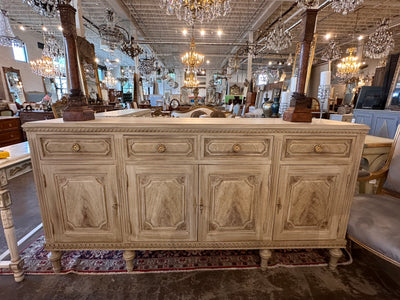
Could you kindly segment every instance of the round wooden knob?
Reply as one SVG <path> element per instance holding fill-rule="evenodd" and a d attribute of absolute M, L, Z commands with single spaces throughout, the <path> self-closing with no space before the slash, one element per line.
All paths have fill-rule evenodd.
<path fill-rule="evenodd" d="M 158 145 L 157 151 L 160 153 L 164 153 L 167 149 L 165 145 L 163 144 L 159 144 L 161 145 Z"/>
<path fill-rule="evenodd" d="M 315 145 L 314 148 L 314 152 L 318 153 L 322 153 L 323 152 L 323 148 L 322 145 Z"/>
<path fill-rule="evenodd" d="M 241 151 L 241 146 L 238 144 L 234 144 L 232 148 L 233 152 L 237 153 Z"/>
<path fill-rule="evenodd" d="M 72 147 L 72 151 L 75 152 L 79 152 L 81 148 L 79 144 L 77 143 L 75 143 Z"/>

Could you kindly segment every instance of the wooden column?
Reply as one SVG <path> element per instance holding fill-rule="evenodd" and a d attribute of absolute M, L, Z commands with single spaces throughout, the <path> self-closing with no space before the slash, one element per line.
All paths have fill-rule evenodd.
<path fill-rule="evenodd" d="M 71 86 L 70 94 L 67 103 L 67 107 L 64 111 L 63 116 L 63 121 L 79 121 L 94 120 L 94 114 L 93 110 L 89 109 L 87 105 L 87 99 L 82 93 L 79 74 L 78 55 L 76 39 L 77 35 L 75 17 L 76 10 L 70 4 L 70 0 L 66 0 L 64 1 L 60 1 L 58 8 L 60 12 L 60 18 L 63 29 L 63 34 L 66 47 L 66 62 L 68 66 L 68 75 Z"/>
<path fill-rule="evenodd" d="M 302 18 L 303 29 L 300 35 L 301 41 L 301 47 L 299 61 L 299 65 L 297 77 L 297 83 L 296 92 L 292 96 L 290 107 L 284 112 L 283 120 L 294 122 L 311 122 L 312 115 L 311 114 L 311 109 L 312 99 L 306 97 L 304 92 L 305 90 L 310 53 L 311 43 L 313 39 L 316 19 L 318 10 L 308 9 L 303 14 Z"/>

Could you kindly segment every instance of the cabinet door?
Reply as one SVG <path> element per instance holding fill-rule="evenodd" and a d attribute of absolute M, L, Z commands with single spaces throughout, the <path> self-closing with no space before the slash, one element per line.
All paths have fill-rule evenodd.
<path fill-rule="evenodd" d="M 347 179 L 346 172 L 346 166 L 324 165 L 326 166 L 282 166 L 280 169 L 279 180 L 279 184 L 277 196 L 275 222 L 273 240 L 306 240 L 333 239 L 337 238 L 338 223 L 340 216 L 340 208 L 344 200 L 344 190 Z"/>
<path fill-rule="evenodd" d="M 238 166 L 226 165 L 204 165 L 200 167 L 200 179 L 199 194 L 200 198 L 199 209 L 199 240 L 204 241 L 235 241 L 256 240 L 261 239 L 261 234 L 262 220 L 271 218 L 271 214 L 266 209 L 269 196 L 268 186 L 269 166 L 265 165 Z"/>
<path fill-rule="evenodd" d="M 196 198 L 198 189 L 197 180 L 198 167 L 190 165 L 150 166 L 142 166 L 128 165 L 126 167 L 128 178 L 128 190 L 129 216 L 131 227 L 129 232 L 131 240 L 136 241 L 169 241 L 195 241 L 197 237 L 196 202 Z"/>
<path fill-rule="evenodd" d="M 42 167 L 44 173 L 46 200 L 46 204 L 55 242 L 79 242 L 83 243 L 88 242 L 110 242 L 119 241 L 121 236 L 119 222 L 116 173 L 115 166 L 107 165 L 102 166 L 96 165 L 46 165 Z"/>

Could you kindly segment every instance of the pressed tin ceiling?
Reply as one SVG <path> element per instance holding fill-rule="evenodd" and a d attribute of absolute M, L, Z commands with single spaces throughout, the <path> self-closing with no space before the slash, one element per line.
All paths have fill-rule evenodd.
<path fill-rule="evenodd" d="M 270 59 L 286 58 L 290 53 L 294 53 L 296 43 L 299 39 L 301 11 L 295 4 L 295 0 L 231 0 L 231 11 L 227 16 L 217 18 L 209 23 L 195 24 L 194 29 L 194 35 L 198 52 L 204 54 L 210 63 L 206 68 L 218 71 L 222 69 L 227 63 L 248 40 L 248 32 L 254 32 L 254 41 L 263 41 L 263 37 L 272 29 L 281 14 L 287 28 L 291 28 L 291 32 L 294 39 L 291 47 L 278 53 L 267 50 L 261 53 L 255 61 L 255 68 L 260 64 L 266 64 Z M 189 49 L 191 30 L 183 21 L 179 21 L 174 15 L 168 16 L 160 6 L 160 0 L 81 0 L 83 22 L 87 39 L 96 45 L 96 56 L 105 59 L 110 55 L 99 49 L 99 37 L 97 27 L 104 22 L 106 7 L 115 10 L 119 25 L 138 37 L 138 41 L 149 51 L 153 51 L 163 64 L 169 68 L 183 68 L 179 58 Z M 400 0 L 385 0 L 381 1 L 367 0 L 354 12 L 344 15 L 333 12 L 328 1 L 319 0 L 323 8 L 318 12 L 317 26 L 318 40 L 316 53 L 317 57 L 328 41 L 322 37 L 329 32 L 342 46 L 343 50 L 358 43 L 357 38 L 360 34 L 366 35 L 375 29 L 380 19 L 386 17 L 390 18 L 391 25 L 395 40 L 395 48 L 392 53 L 400 51 Z M 50 18 L 42 17 L 35 13 L 21 0 L 0 0 L 1 8 L 8 11 L 14 30 L 18 30 L 18 26 L 22 24 L 29 30 L 40 32 L 43 25 L 47 26 L 61 38 L 61 33 L 57 31 L 57 27 L 60 23 L 59 18 Z M 120 57 L 122 65 L 134 65 L 133 60 L 117 51 L 113 57 Z M 185 37 L 182 33 L 182 29 L 187 29 L 188 33 Z M 222 36 L 217 35 L 217 30 L 222 30 Z M 204 30 L 205 36 L 200 35 L 200 30 Z M 245 56 L 241 56 L 242 62 L 245 63 Z"/>

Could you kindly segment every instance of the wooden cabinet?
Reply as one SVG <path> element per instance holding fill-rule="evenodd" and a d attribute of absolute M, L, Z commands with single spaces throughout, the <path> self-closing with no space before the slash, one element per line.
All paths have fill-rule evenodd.
<path fill-rule="evenodd" d="M 47 248 L 54 253 L 54 264 L 60 258 L 59 251 L 67 249 L 124 249 L 127 266 L 132 269 L 133 250 L 188 249 L 259 249 L 263 268 L 271 255 L 271 248 L 330 248 L 333 268 L 341 252 L 337 249 L 346 245 L 345 233 L 367 127 L 363 125 L 325 120 L 315 120 L 310 124 L 285 122 L 278 119 L 239 119 L 119 118 L 100 118 L 89 122 L 65 122 L 58 120 L 24 124 L 30 143 L 33 168 L 42 212 Z"/>
<path fill-rule="evenodd" d="M 130 226 L 129 231 L 130 239 L 134 241 L 138 240 L 177 241 L 175 240 L 188 241 L 195 241 L 197 238 L 197 210 L 196 203 L 198 186 L 197 181 L 198 166 L 188 165 L 163 165 L 155 168 L 154 166 L 143 166 L 127 165 L 126 170 L 128 178 L 128 198 Z"/>
<path fill-rule="evenodd" d="M 265 218 L 272 218 L 272 213 L 266 209 L 269 189 L 268 187 L 269 169 L 269 165 L 230 166 L 232 165 L 201 165 L 200 169 L 199 222 L 199 240 L 204 241 L 230 241 L 261 240 L 262 220 Z"/>
<path fill-rule="evenodd" d="M 17 117 L 0 117 L 0 147 L 6 146 L 22 142 L 22 133 L 20 123 L 20 119 Z"/>
<path fill-rule="evenodd" d="M 341 204 L 337 199 L 343 199 L 347 175 L 346 166 L 327 165 L 321 166 L 317 165 L 297 166 L 288 165 L 280 167 L 279 180 L 279 189 L 280 193 L 277 195 L 276 208 L 276 215 L 273 238 L 276 240 L 309 240 L 336 239 L 338 236 L 338 229 Z"/>
<path fill-rule="evenodd" d="M 121 236 L 121 232 L 119 224 L 119 211 L 120 207 L 117 194 L 116 170 L 114 166 L 84 165 L 80 164 L 78 165 L 46 165 L 42 167 L 45 186 L 44 191 L 46 198 L 50 200 L 46 203 L 47 209 L 47 218 L 44 218 L 45 228 L 51 228 L 51 232 L 46 237 L 47 242 L 77 242 L 82 243 L 108 241 L 120 241 Z"/>

